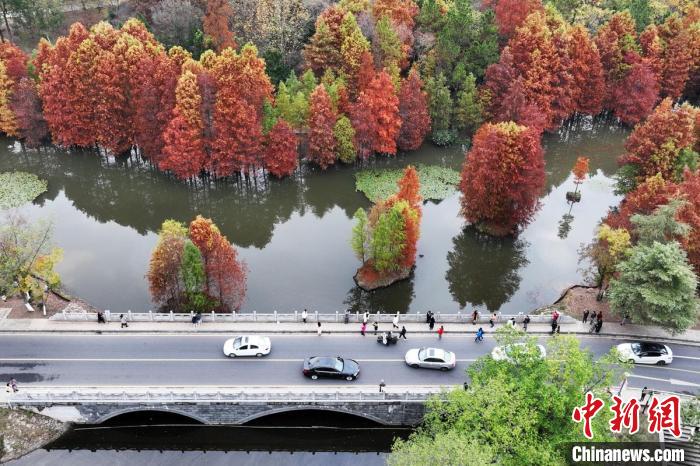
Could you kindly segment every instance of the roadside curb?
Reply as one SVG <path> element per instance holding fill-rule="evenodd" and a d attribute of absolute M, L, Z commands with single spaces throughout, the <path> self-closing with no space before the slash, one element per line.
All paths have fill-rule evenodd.
<path fill-rule="evenodd" d="M 283 335 L 316 335 L 316 330 L 258 329 L 222 330 L 153 330 L 146 329 L 142 330 L 136 329 L 123 330 L 119 329 L 109 330 L 55 329 L 50 330 L 28 329 L 0 329 L 0 334 L 71 334 L 104 335 L 160 334 L 167 335 L 230 335 L 243 332 Z M 667 342 L 700 346 L 700 342 L 696 340 L 663 336 L 656 336 L 636 334 L 615 334 L 609 333 L 591 334 L 587 332 L 570 332 L 562 331 L 560 335 L 567 335 L 615 338 L 625 339 L 660 340 Z M 322 337 L 336 334 L 348 335 L 360 333 L 356 330 L 324 330 Z M 474 331 L 445 330 L 445 335 L 473 335 Z M 436 331 L 422 330 L 409 331 L 408 335 L 435 335 Z M 529 331 L 528 335 L 551 336 L 551 331 Z M 373 331 L 367 331 L 367 337 L 374 337 Z M 485 336 L 489 337 L 494 333 L 486 333 Z"/>

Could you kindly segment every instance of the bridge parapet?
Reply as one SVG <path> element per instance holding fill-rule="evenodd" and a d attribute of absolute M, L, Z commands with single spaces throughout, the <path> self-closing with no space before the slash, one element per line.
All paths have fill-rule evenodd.
<path fill-rule="evenodd" d="M 242 424 L 266 415 L 288 411 L 317 410 L 338 411 L 370 419 L 384 425 L 414 425 L 419 423 L 424 415 L 426 402 L 431 396 L 441 393 L 441 387 L 433 386 L 392 387 L 382 392 L 375 386 L 359 385 L 341 388 L 330 385 L 321 387 L 315 387 L 311 390 L 285 387 L 56 387 L 24 387 L 17 393 L 0 395 L 0 404 L 30 409 L 66 421 L 81 423 L 98 424 L 118 415 L 136 411 L 162 411 L 180 414 L 205 424 L 222 424 L 231 425 Z"/>

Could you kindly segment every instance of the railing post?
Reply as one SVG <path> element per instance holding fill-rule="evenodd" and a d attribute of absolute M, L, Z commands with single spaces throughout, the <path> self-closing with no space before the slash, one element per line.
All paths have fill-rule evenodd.
<path fill-rule="evenodd" d="M 294 313 L 294 322 L 298 322 L 298 311 L 295 310 Z"/>
<path fill-rule="evenodd" d="M 315 316 L 315 318 L 318 323 L 319 319 L 319 314 L 317 310 L 315 312 L 314 310 Z"/>
<path fill-rule="evenodd" d="M 104 315 L 105 313 L 106 322 L 110 322 L 111 318 L 111 311 L 106 309 Z"/>
<path fill-rule="evenodd" d="M 276 323 L 279 324 L 279 321 L 278 314 L 277 310 L 274 310 L 274 318 Z"/>
<path fill-rule="evenodd" d="M 254 321 L 257 321 L 257 311 L 254 310 L 253 313 Z"/>
<path fill-rule="evenodd" d="M 149 320 L 151 321 L 155 320 L 154 319 L 153 315 L 152 310 L 150 310 L 148 311 L 149 315 Z"/>
<path fill-rule="evenodd" d="M 339 322 L 339 313 L 336 309 L 335 314 L 335 321 L 336 323 Z"/>
<path fill-rule="evenodd" d="M 67 318 L 65 309 L 63 309 L 62 312 L 63 320 L 67 320 Z"/>
<path fill-rule="evenodd" d="M 215 322 L 216 320 L 216 315 L 215 311 L 211 311 L 212 317 L 212 322 Z"/>
<path fill-rule="evenodd" d="M 170 315 L 170 321 L 174 321 L 174 314 L 172 310 L 171 309 L 169 313 Z"/>
<path fill-rule="evenodd" d="M 129 321 L 132 321 L 132 311 L 130 310 L 128 310 L 128 317 Z"/>

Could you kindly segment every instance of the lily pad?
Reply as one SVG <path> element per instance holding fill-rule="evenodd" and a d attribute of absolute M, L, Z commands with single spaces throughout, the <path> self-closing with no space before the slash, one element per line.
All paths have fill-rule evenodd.
<path fill-rule="evenodd" d="M 47 191 L 47 181 L 39 179 L 36 175 L 23 172 L 8 172 L 4 173 L 0 173 L 0 209 L 8 209 L 18 207 L 35 199 L 42 193 Z"/>
<path fill-rule="evenodd" d="M 418 165 L 417 169 L 420 181 L 420 193 L 424 200 L 443 200 L 455 193 L 460 180 L 460 173 L 453 169 L 435 165 Z M 356 189 L 364 193 L 370 201 L 375 202 L 386 199 L 395 194 L 398 190 L 397 183 L 403 174 L 403 169 L 367 169 L 356 173 Z"/>

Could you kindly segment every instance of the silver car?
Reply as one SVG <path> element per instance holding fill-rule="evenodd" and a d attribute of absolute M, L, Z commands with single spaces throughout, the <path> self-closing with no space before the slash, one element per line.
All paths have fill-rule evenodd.
<path fill-rule="evenodd" d="M 415 348 L 409 350 L 405 356 L 405 361 L 407 365 L 416 368 L 423 368 L 438 369 L 444 371 L 453 369 L 456 365 L 456 355 L 452 352 L 437 348 Z"/>
<path fill-rule="evenodd" d="M 261 357 L 267 355 L 271 352 L 271 340 L 267 337 L 255 335 L 244 335 L 229 339 L 224 343 L 223 350 L 224 355 L 231 358 L 238 357 L 245 357 L 250 356 Z"/>

